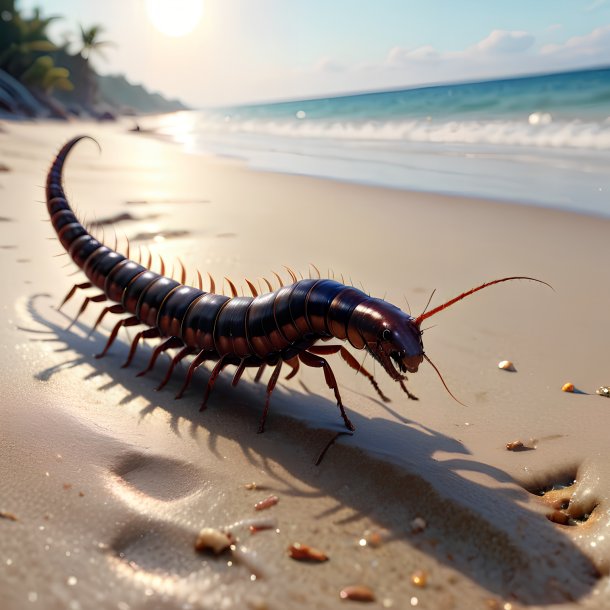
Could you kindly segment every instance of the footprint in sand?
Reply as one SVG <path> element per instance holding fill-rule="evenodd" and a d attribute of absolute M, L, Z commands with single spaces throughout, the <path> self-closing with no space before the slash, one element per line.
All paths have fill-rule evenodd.
<path fill-rule="evenodd" d="M 608 527 L 607 510 L 597 491 L 600 484 L 600 478 L 595 468 L 591 465 L 582 465 L 544 478 L 534 487 L 525 488 L 531 493 L 540 497 L 541 501 L 550 509 L 546 515 L 549 520 L 561 528 L 566 528 L 566 533 L 573 534 L 570 538 L 590 557 L 598 572 L 597 577 L 610 575 L 610 538 L 607 534 Z"/>
<path fill-rule="evenodd" d="M 198 491 L 201 487 L 202 474 L 200 470 L 190 463 L 164 457 L 134 452 L 121 457 L 110 472 L 112 490 L 122 497 L 133 495 L 137 501 L 141 502 L 144 496 L 159 501 L 169 502 L 182 498 Z"/>

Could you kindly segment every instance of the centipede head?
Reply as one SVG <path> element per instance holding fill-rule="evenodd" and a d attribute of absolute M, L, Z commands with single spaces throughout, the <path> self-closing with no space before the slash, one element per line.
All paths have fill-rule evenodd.
<path fill-rule="evenodd" d="M 351 344 L 359 348 L 364 348 L 380 363 L 391 378 L 397 381 L 403 380 L 407 372 L 415 373 L 423 360 L 424 354 L 421 331 L 413 318 L 392 304 L 380 299 L 370 299 L 357 306 L 352 314 L 348 328 L 348 337 Z"/>

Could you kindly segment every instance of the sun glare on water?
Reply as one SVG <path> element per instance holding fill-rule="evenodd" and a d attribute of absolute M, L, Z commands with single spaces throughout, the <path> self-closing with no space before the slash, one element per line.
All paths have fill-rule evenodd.
<path fill-rule="evenodd" d="M 145 4 L 148 17 L 155 28 L 162 33 L 168 36 L 176 37 L 180 37 L 188 34 L 196 28 L 202 17 L 203 13 L 203 0 L 146 0 Z"/>

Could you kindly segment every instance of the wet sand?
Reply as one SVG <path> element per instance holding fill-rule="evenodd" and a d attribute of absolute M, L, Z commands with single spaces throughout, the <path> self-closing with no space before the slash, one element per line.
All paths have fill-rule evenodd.
<path fill-rule="evenodd" d="M 371 587 L 378 608 L 518 608 L 524 606 L 607 607 L 610 603 L 610 451 L 606 436 L 610 423 L 610 401 L 595 394 L 597 387 L 609 384 L 607 339 L 610 334 L 609 221 L 545 209 L 352 185 L 326 180 L 252 171 L 237 162 L 183 154 L 175 146 L 110 125 L 7 124 L 0 136 L 1 194 L 0 255 L 3 270 L 0 459 L 0 591 L 4 608 L 302 608 L 358 605 L 340 600 L 339 591 L 350 584 Z M 114 321 L 109 316 L 98 333 L 87 335 L 102 306 L 92 302 L 79 322 L 65 331 L 85 295 L 81 293 L 58 312 L 56 307 L 74 282 L 81 280 L 53 237 L 42 199 L 46 170 L 59 145 L 78 132 L 96 136 L 103 153 L 84 141 L 67 161 L 65 188 L 78 214 L 89 222 L 115 217 L 119 250 L 130 237 L 132 254 L 146 244 L 158 271 L 160 254 L 178 276 L 180 258 L 189 271 L 187 282 L 210 271 L 218 285 L 226 275 L 241 289 L 276 270 L 289 282 L 285 264 L 307 275 L 311 264 L 402 307 L 421 312 L 434 288 L 433 306 L 487 280 L 509 275 L 530 275 L 550 283 L 555 290 L 524 280 L 492 287 L 431 318 L 423 339 L 427 351 L 464 407 L 450 397 L 431 368 L 424 364 L 407 384 L 420 401 L 410 401 L 370 358 L 365 361 L 392 402 L 382 403 L 369 383 L 336 358 L 330 358 L 356 434 L 337 438 L 318 467 L 313 463 L 343 424 L 319 370 L 303 370 L 275 391 L 265 434 L 255 434 L 266 391 L 248 371 L 237 388 L 230 388 L 231 371 L 220 377 L 205 413 L 198 410 L 209 371 L 199 371 L 182 401 L 173 400 L 186 370 L 183 366 L 164 390 L 155 392 L 169 361 L 165 356 L 147 377 L 134 376 L 146 365 L 154 342 L 140 348 L 130 368 L 121 368 L 135 331 L 124 332 L 104 359 L 97 360 Z M 237 552 L 217 556 L 195 553 L 194 542 L 201 527 L 230 527 L 239 540 Z M 288 558 L 287 547 L 297 541 L 324 550 L 330 561 L 313 565 Z M 271 519 L 272 529 L 250 534 L 247 519 Z M 253 505 L 272 494 L 280 503 L 259 514 Z M 116 232 L 106 225 L 97 230 L 113 246 Z M 517 372 L 498 370 L 498 361 L 513 360 Z M 505 444 L 520 440 L 528 450 L 508 451 Z M 569 380 L 579 392 L 560 391 Z"/>

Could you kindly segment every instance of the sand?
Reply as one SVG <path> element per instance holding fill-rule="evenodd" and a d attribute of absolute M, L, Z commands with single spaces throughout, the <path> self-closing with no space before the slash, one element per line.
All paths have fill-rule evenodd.
<path fill-rule="evenodd" d="M 237 162 L 192 155 L 142 134 L 127 134 L 124 125 L 4 123 L 0 137 L 0 197 L 0 257 L 3 268 L 0 424 L 0 596 L 3 610 L 27 608 L 329 608 L 357 606 L 338 597 L 344 586 L 365 584 L 374 591 L 376 608 L 511 608 L 544 606 L 602 608 L 610 606 L 610 401 L 594 393 L 608 382 L 610 221 L 546 209 L 345 184 L 327 180 L 252 171 Z M 265 434 L 256 434 L 266 389 L 247 372 L 237 388 L 230 387 L 231 374 L 221 376 L 205 412 L 198 412 L 208 372 L 200 371 L 182 401 L 173 400 L 185 373 L 183 366 L 164 390 L 155 392 L 169 361 L 166 355 L 148 376 L 135 376 L 147 363 L 154 341 L 139 350 L 130 368 L 122 368 L 134 330 L 122 333 L 105 358 L 97 360 L 113 322 L 110 315 L 99 330 L 87 336 L 102 304 L 92 303 L 77 324 L 65 330 L 85 295 L 82 291 L 59 312 L 56 307 L 74 282 L 82 281 L 54 239 L 42 201 L 46 169 L 59 146 L 77 132 L 95 135 L 103 150 L 83 142 L 67 162 L 66 190 L 79 214 L 88 221 L 114 219 L 120 248 L 129 236 L 132 253 L 144 245 L 169 263 L 183 261 L 192 280 L 196 268 L 220 280 L 225 274 L 239 286 L 277 270 L 289 282 L 284 264 L 308 274 L 310 262 L 402 307 L 420 313 L 435 288 L 434 305 L 484 281 L 508 275 L 530 275 L 550 283 L 554 290 L 532 282 L 511 282 L 488 289 L 431 318 L 424 336 L 425 349 L 465 407 L 452 400 L 429 365 L 410 377 L 409 387 L 421 400 L 411 402 L 377 365 L 375 376 L 392 402 L 382 403 L 370 385 L 337 358 L 330 358 L 357 433 L 338 437 L 318 467 L 314 463 L 324 446 L 343 428 L 333 397 L 318 370 L 307 370 L 277 386 Z M 215 556 L 194 551 L 196 535 L 202 527 L 229 528 L 238 539 L 237 551 Z M 330 556 L 325 563 L 302 563 L 287 557 L 287 546 L 296 542 L 312 545 Z M 272 529 L 250 534 L 250 519 L 265 519 Z M 254 504 L 273 494 L 280 503 L 257 513 Z M 513 360 L 517 372 L 498 370 L 498 361 Z M 522 441 L 525 451 L 507 451 L 510 441 Z M 560 390 L 569 380 L 579 390 L 571 395 Z M 105 225 L 105 239 L 113 245 L 116 231 Z"/>

